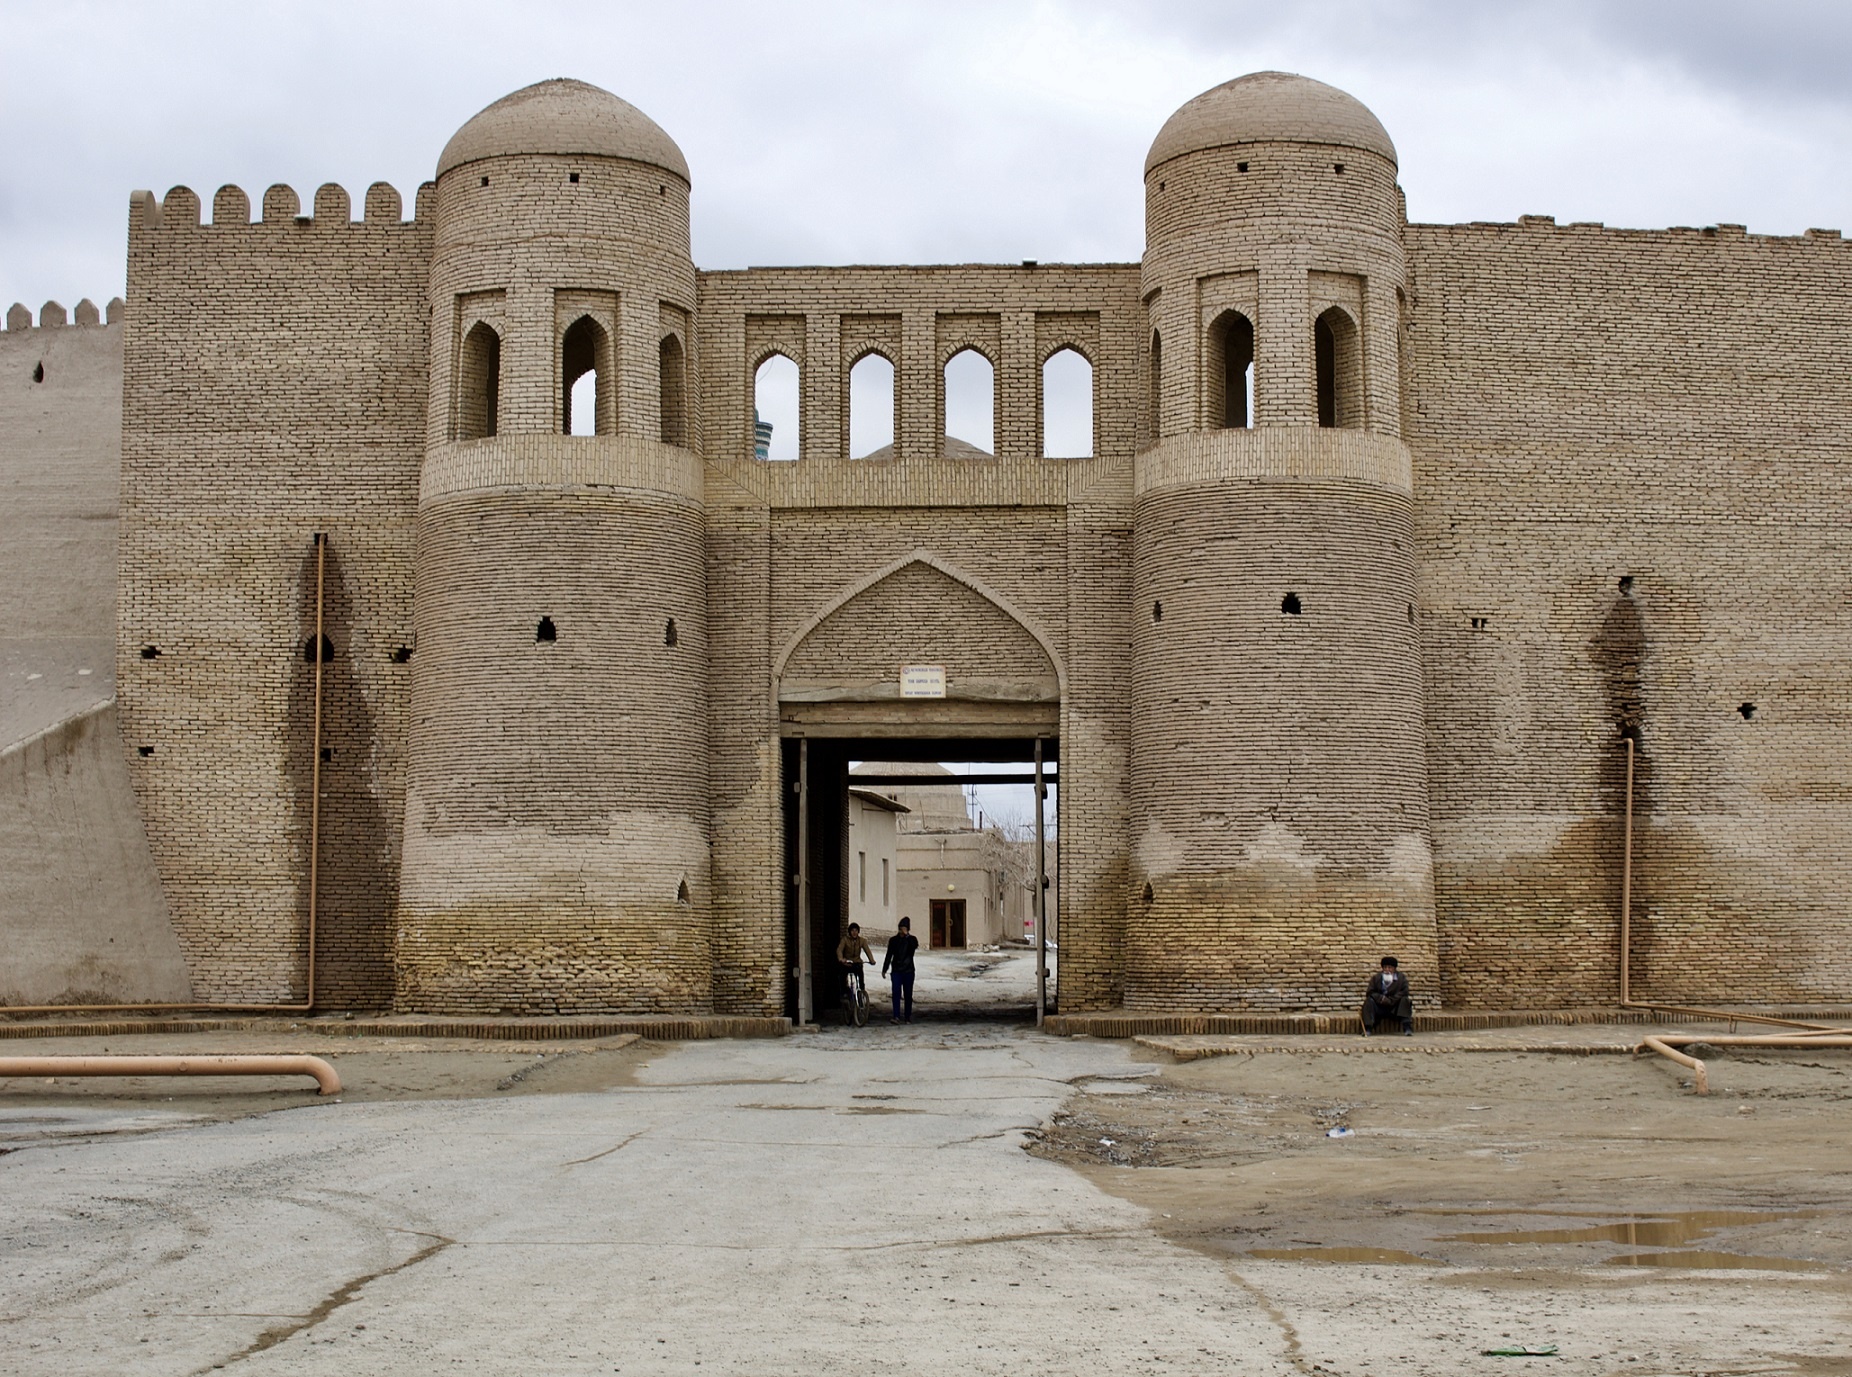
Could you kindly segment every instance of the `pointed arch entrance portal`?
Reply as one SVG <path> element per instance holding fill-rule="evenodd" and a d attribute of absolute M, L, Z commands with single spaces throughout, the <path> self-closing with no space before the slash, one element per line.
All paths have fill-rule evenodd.
<path fill-rule="evenodd" d="M 1026 933 L 1038 967 L 1033 1010 L 1038 1018 L 1051 1004 L 1046 942 L 1052 923 L 1052 850 L 1047 806 L 1059 756 L 1062 670 L 1050 640 L 1035 623 L 978 580 L 929 552 L 917 551 L 846 587 L 792 636 L 774 662 L 783 766 L 783 824 L 786 874 L 787 1013 L 800 1024 L 831 1017 L 840 1005 L 841 987 L 836 951 L 862 883 L 855 864 L 865 853 L 851 844 L 851 765 L 855 762 L 985 762 L 980 781 L 1026 785 L 1031 807 L 1023 844 L 1027 877 L 982 871 L 1000 903 L 1020 877 L 1030 921 Z M 963 946 L 948 899 L 939 930 L 931 928 L 935 908 L 923 898 L 912 925 L 923 945 Z M 875 793 L 895 781 L 856 774 L 857 795 Z M 923 785 L 919 775 L 905 779 L 910 793 Z M 964 780 L 944 775 L 941 783 L 953 789 Z"/>

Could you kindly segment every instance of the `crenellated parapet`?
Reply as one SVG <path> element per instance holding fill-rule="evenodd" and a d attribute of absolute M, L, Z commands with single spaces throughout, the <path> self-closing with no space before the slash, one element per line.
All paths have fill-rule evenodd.
<path fill-rule="evenodd" d="M 362 202 L 362 217 L 355 219 L 352 195 L 337 183 L 324 184 L 316 190 L 310 202 L 311 212 L 304 215 L 302 199 L 294 187 L 279 183 L 267 188 L 260 199 L 258 220 L 252 221 L 252 197 L 242 188 L 228 183 L 214 192 L 210 220 L 204 220 L 200 195 L 185 185 L 172 187 L 162 198 L 145 189 L 130 193 L 130 236 L 160 231 L 170 233 L 206 229 L 274 227 L 330 229 L 348 226 L 401 226 L 429 224 L 434 183 L 423 183 L 415 196 L 413 217 L 404 219 L 402 194 L 387 182 L 375 182 L 368 187 Z"/>
<path fill-rule="evenodd" d="M 65 308 L 58 301 L 47 301 L 42 305 L 36 328 L 31 309 L 22 303 L 12 303 L 6 314 L 6 331 L 21 332 L 34 329 L 85 328 L 120 324 L 126 306 L 121 298 L 111 298 L 102 312 L 89 298 L 82 298 L 68 316 Z"/>

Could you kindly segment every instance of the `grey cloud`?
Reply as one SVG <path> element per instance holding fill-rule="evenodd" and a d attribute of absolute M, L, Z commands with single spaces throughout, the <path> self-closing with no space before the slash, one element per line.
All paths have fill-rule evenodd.
<path fill-rule="evenodd" d="M 695 173 L 697 261 L 714 268 L 773 262 L 1132 259 L 1141 251 L 1141 157 L 1166 114 L 1205 86 L 1260 66 L 1289 66 L 1349 88 L 1381 114 L 1403 151 L 1412 212 L 1423 218 L 1504 218 L 1527 209 L 1645 224 L 1726 218 L 1788 229 L 1852 219 L 1845 203 L 1848 27 L 1837 6 L 1638 3 L 1410 0 L 1402 4 L 1063 0 L 1022 8 L 969 3 L 604 5 L 464 0 L 449 4 L 66 6 L 0 0 L 10 59 L 0 118 L 0 301 L 104 297 L 121 290 L 125 201 L 131 187 L 240 183 L 256 197 L 267 183 L 395 183 L 409 199 L 451 132 L 481 106 L 534 79 L 571 74 L 607 87 L 648 111 L 682 144 Z M 1562 119 L 1552 100 L 1586 100 L 1594 82 L 1643 70 L 1637 104 L 1615 103 L 1616 117 L 1641 124 L 1672 81 L 1718 95 L 1745 150 L 1729 184 L 1714 183 L 1699 145 L 1710 132 L 1666 127 L 1622 130 L 1620 142 Z M 1826 119 L 1791 118 L 1795 103 L 1811 103 Z"/>

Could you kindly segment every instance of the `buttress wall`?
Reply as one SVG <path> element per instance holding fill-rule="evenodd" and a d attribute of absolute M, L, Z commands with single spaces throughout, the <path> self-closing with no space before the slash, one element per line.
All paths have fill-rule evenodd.
<path fill-rule="evenodd" d="M 1524 1001 L 1514 990 L 1540 981 L 1554 1004 L 1604 1003 L 1617 997 L 1626 733 L 1637 737 L 1631 994 L 1656 1000 L 1793 1002 L 1841 999 L 1852 973 L 1852 916 L 1846 904 L 1852 787 L 1852 445 L 1852 249 L 1833 232 L 1788 239 L 1749 237 L 1738 227 L 1644 233 L 1529 218 L 1517 225 L 1410 226 L 1406 358 L 1414 403 L 1405 421 L 1415 459 L 1416 524 L 1442 975 L 1448 1004 L 1498 1006 Z"/>
<path fill-rule="evenodd" d="M 130 208 L 123 420 L 117 682 L 129 767 L 198 1000 L 235 1002 L 300 1001 L 305 973 L 317 532 L 326 535 L 318 1000 L 334 1007 L 380 1007 L 391 1001 L 391 914 L 398 881 L 411 627 L 413 530 L 424 445 L 429 219 L 402 220 L 399 193 L 376 183 L 358 222 L 341 187 L 321 187 L 307 216 L 289 187 L 270 187 L 254 224 L 245 192 L 222 188 L 206 225 L 190 189 L 134 196 Z"/>

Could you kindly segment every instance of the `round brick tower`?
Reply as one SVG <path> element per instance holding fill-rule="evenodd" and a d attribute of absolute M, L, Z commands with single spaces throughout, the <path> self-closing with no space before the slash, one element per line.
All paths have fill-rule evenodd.
<path fill-rule="evenodd" d="M 1438 988 L 1414 566 L 1410 453 L 1402 442 L 1399 347 L 1404 264 L 1394 145 L 1373 115 L 1351 96 L 1301 76 L 1260 72 L 1212 89 L 1183 106 L 1162 128 L 1147 159 L 1143 293 L 1149 312 L 1150 448 L 1138 456 L 1135 475 L 1132 784 L 1133 850 L 1126 939 L 1126 1006 L 1145 1009 L 1330 1008 L 1356 1004 L 1380 954 L 1395 953 L 1423 996 Z"/>
<path fill-rule="evenodd" d="M 408 788 L 396 958 L 399 1007 L 440 1012 L 707 1011 L 712 1005 L 707 787 L 706 601 L 700 466 L 694 450 L 694 274 L 689 245 L 689 173 L 678 146 L 641 112 L 596 86 L 551 80 L 513 93 L 473 117 L 448 143 L 438 165 L 432 270 L 428 439 L 418 511 Z"/>

